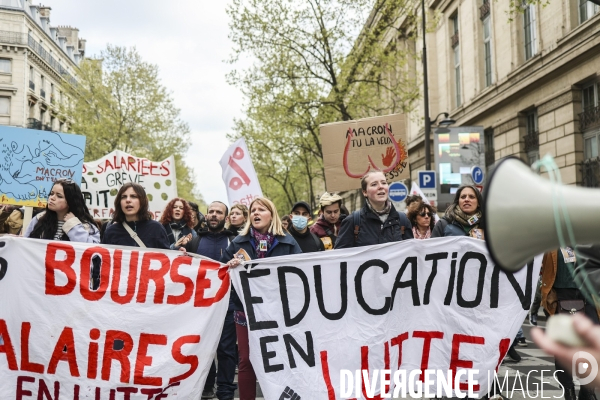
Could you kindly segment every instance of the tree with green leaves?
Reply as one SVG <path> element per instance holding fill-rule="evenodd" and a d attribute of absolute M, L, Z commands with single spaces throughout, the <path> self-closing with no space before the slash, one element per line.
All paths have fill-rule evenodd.
<path fill-rule="evenodd" d="M 136 156 L 143 157 L 153 160 L 161 160 L 173 155 L 175 159 L 178 190 L 179 196 L 204 205 L 202 197 L 195 187 L 193 173 L 183 160 L 189 141 L 189 126 L 180 119 L 180 110 L 175 107 L 173 99 L 168 91 L 160 82 L 157 66 L 143 61 L 136 49 L 109 45 L 101 53 L 99 59 L 83 59 L 77 74 L 77 86 L 69 88 L 68 95 L 71 100 L 69 110 L 72 120 L 71 131 L 87 136 L 85 161 L 97 159 L 115 150 L 121 150 Z"/>
<path fill-rule="evenodd" d="M 233 0 L 227 11 L 230 18 L 230 38 L 235 46 L 230 62 L 235 64 L 241 58 L 248 58 L 255 61 L 251 67 L 241 70 L 234 70 L 229 76 L 229 81 L 241 89 L 246 98 L 245 117 L 236 122 L 232 138 L 244 137 L 249 147 L 264 193 L 275 200 L 279 207 L 289 209 L 294 201 L 303 199 L 315 204 L 315 199 L 324 182 L 322 151 L 318 126 L 323 123 L 356 119 L 371 116 L 410 111 L 419 95 L 417 79 L 409 71 L 408 64 L 417 57 L 414 50 L 404 44 L 414 35 L 416 20 L 412 0 L 307 0 L 300 2 L 289 0 Z"/>

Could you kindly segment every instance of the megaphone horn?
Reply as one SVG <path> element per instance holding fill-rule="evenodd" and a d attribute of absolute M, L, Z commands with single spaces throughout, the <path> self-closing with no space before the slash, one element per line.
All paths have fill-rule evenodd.
<path fill-rule="evenodd" d="M 568 236 L 564 235 L 565 245 L 574 246 L 580 244 L 600 243 L 600 190 L 556 184 L 536 174 L 521 160 L 515 157 L 508 157 L 498 163 L 490 175 L 484 195 L 485 236 L 488 250 L 495 263 L 505 271 L 512 272 L 519 270 L 535 256 L 560 247 L 560 243 L 555 220 L 555 203 L 558 198 L 560 222 L 563 227 L 563 232 L 567 232 L 562 210 L 563 204 L 566 208 L 576 243 L 571 243 Z"/>

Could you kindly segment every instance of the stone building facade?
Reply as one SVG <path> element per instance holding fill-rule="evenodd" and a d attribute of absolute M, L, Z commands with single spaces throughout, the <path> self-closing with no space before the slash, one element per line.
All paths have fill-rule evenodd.
<path fill-rule="evenodd" d="M 6 125 L 53 131 L 67 131 L 70 122 L 65 112 L 68 102 L 65 88 L 67 84 L 74 82 L 75 72 L 85 53 L 85 40 L 78 38 L 78 29 L 71 27 L 54 27 L 50 25 L 50 8 L 40 5 L 33 5 L 30 0 L 1 0 L 0 5 L 0 125 Z"/>
<path fill-rule="evenodd" d="M 559 165 L 563 183 L 590 186 L 600 186 L 598 153 L 600 144 L 600 110 L 598 102 L 600 59 L 600 6 L 586 0 L 550 0 L 547 5 L 527 5 L 520 12 L 509 14 L 508 2 L 489 0 L 426 0 L 429 20 L 437 14 L 438 22 L 426 35 L 431 119 L 442 112 L 448 112 L 458 126 L 484 126 L 486 161 L 488 166 L 506 156 L 517 156 L 530 164 L 545 154 L 551 154 Z M 417 171 L 424 169 L 424 153 L 423 106 L 421 101 L 408 119 L 409 153 L 412 179 L 417 179 Z M 423 48 L 420 31 L 411 45 L 418 49 Z M 417 75 L 422 76 L 422 64 L 418 61 L 415 65 Z"/>

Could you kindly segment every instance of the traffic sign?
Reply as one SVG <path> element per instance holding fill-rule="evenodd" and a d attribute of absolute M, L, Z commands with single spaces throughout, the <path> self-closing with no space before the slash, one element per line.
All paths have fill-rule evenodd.
<path fill-rule="evenodd" d="M 409 192 L 407 187 L 404 183 L 400 182 L 395 182 L 389 185 L 389 197 L 392 201 L 397 202 L 401 202 L 405 200 L 408 195 Z"/>
<path fill-rule="evenodd" d="M 437 185 L 436 178 L 436 171 L 418 171 L 419 188 L 424 189 L 435 189 Z"/>
<path fill-rule="evenodd" d="M 471 169 L 471 176 L 473 181 L 476 185 L 480 185 L 484 180 L 484 173 L 481 167 L 477 166 L 473 166 Z"/>

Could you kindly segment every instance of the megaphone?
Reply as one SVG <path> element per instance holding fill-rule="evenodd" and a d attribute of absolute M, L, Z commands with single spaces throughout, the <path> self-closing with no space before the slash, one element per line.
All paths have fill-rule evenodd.
<path fill-rule="evenodd" d="M 509 156 L 498 163 L 490 175 L 484 193 L 484 208 L 486 245 L 490 254 L 496 265 L 509 273 L 520 269 L 535 256 L 561 247 L 554 215 L 559 217 L 563 228 L 563 232 L 567 232 L 565 221 L 562 215 L 562 204 L 566 208 L 576 243 L 571 243 L 567 234 L 563 235 L 566 245 L 573 246 L 580 244 L 600 243 L 600 190 L 556 184 L 539 176 L 520 159 Z M 555 206 L 558 198 L 561 212 L 556 213 Z"/>

